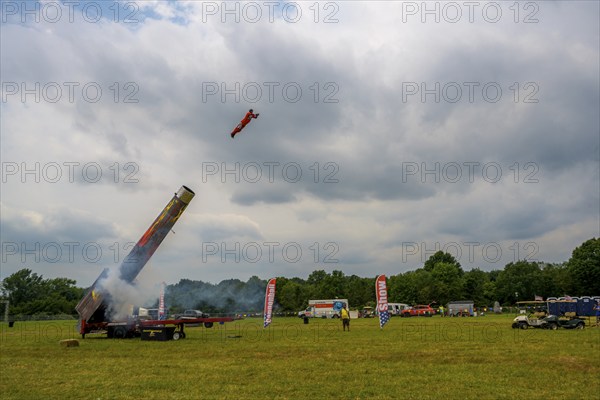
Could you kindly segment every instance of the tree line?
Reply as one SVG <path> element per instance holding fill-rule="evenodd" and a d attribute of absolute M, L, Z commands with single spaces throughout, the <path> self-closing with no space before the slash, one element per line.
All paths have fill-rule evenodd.
<path fill-rule="evenodd" d="M 0 286 L 1 295 L 2 300 L 9 302 L 9 315 L 35 315 L 39 316 L 46 315 L 58 315 L 62 314 L 71 315 L 75 312 L 74 308 L 82 297 L 85 289 L 76 287 L 76 281 L 71 279 L 65 278 L 44 279 L 43 276 L 37 274 L 28 269 L 21 269 L 3 280 Z"/>
<path fill-rule="evenodd" d="M 421 268 L 387 277 L 388 295 L 389 302 L 412 304 L 431 304 L 445 305 L 453 300 L 473 300 L 476 306 L 491 306 L 496 301 L 504 305 L 511 305 L 520 300 L 534 300 L 535 296 L 549 297 L 595 295 L 600 295 L 600 239 L 592 238 L 574 250 L 569 261 L 559 264 L 525 261 L 510 262 L 501 270 L 483 271 L 477 268 L 465 272 L 459 263 L 451 254 L 439 251 L 430 257 Z M 297 278 L 277 277 L 276 304 L 279 311 L 289 312 L 298 311 L 305 308 L 309 299 L 347 298 L 352 309 L 375 304 L 375 277 L 348 276 L 338 269 L 329 273 L 323 270 L 315 270 L 305 279 Z M 266 281 L 254 276 L 245 283 L 238 280 L 223 281 L 216 286 L 197 281 L 182 280 L 179 284 L 168 287 L 166 301 L 174 308 L 197 308 L 211 312 L 252 311 L 258 312 L 262 311 Z M 202 301 L 195 302 L 190 293 L 208 293 Z M 218 299 L 215 303 L 209 299 Z"/>
<path fill-rule="evenodd" d="M 557 264 L 521 260 L 507 264 L 502 270 L 483 271 L 477 267 L 466 272 L 451 254 L 439 251 L 431 256 L 421 268 L 387 277 L 389 302 L 444 305 L 453 300 L 473 300 L 476 306 L 490 306 L 496 301 L 504 305 L 511 305 L 520 300 L 532 300 L 536 297 L 600 295 L 600 239 L 591 238 L 574 249 L 568 262 Z M 166 288 L 165 301 L 171 312 L 176 312 L 191 308 L 213 313 L 252 312 L 261 312 L 267 280 L 254 276 L 244 282 L 238 279 L 225 280 L 217 284 L 184 279 Z M 345 275 L 343 271 L 335 270 L 330 273 L 323 270 L 315 270 L 305 279 L 299 278 L 277 277 L 276 310 L 284 312 L 294 312 L 305 308 L 309 299 L 347 298 L 352 309 L 375 304 L 375 277 L 360 277 L 356 275 Z M 75 314 L 74 308 L 86 289 L 76 287 L 74 280 L 65 278 L 45 279 L 28 269 L 23 269 L 4 279 L 0 287 L 3 298 L 10 300 L 10 314 Z M 157 307 L 158 302 L 146 306 Z"/>

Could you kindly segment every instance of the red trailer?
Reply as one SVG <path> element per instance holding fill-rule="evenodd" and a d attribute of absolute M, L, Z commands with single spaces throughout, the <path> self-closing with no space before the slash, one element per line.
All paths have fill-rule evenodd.
<path fill-rule="evenodd" d="M 233 317 L 207 317 L 209 318 L 155 320 L 133 319 L 123 321 L 105 322 L 87 322 L 83 320 L 80 321 L 79 331 L 83 339 L 87 333 L 106 333 L 108 338 L 128 338 L 141 336 L 146 330 L 156 330 L 171 327 L 172 331 L 169 339 L 178 340 L 186 337 L 184 329 L 184 325 L 194 325 L 203 324 L 205 328 L 212 328 L 215 323 L 222 323 L 235 321 Z"/>

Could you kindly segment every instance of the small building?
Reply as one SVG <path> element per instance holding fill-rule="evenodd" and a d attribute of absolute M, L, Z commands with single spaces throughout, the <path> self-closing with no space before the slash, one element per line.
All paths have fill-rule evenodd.
<path fill-rule="evenodd" d="M 463 300 L 461 301 L 452 301 L 447 304 L 447 316 L 474 316 L 474 302 L 470 300 Z"/>

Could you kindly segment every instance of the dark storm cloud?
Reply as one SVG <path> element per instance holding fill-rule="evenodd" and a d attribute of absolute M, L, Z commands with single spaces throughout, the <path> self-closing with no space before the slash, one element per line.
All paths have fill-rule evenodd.
<path fill-rule="evenodd" d="M 17 242 L 31 240 L 38 242 L 43 242 L 58 241 L 89 242 L 98 241 L 104 238 L 113 238 L 117 236 L 114 226 L 110 223 L 88 214 L 64 208 L 60 208 L 51 211 L 40 217 L 27 218 L 27 214 L 15 215 L 11 212 L 11 215 L 3 218 L 3 241 L 13 241 Z"/>
<path fill-rule="evenodd" d="M 115 257 L 119 258 L 117 247 L 126 244 L 120 241 L 114 225 L 84 212 L 61 208 L 53 210 L 43 215 L 34 215 L 30 212 L 21 213 L 11 210 L 7 216 L 4 212 L 1 230 L 2 248 L 3 275 L 8 275 L 22 268 L 40 269 L 44 271 L 44 276 L 61 276 L 59 271 L 67 274 L 62 276 L 74 277 L 78 279 L 82 276 L 94 271 L 100 265 L 113 265 Z"/>
<path fill-rule="evenodd" d="M 192 236 L 204 242 L 208 242 L 219 241 L 233 238 L 249 240 L 258 240 L 262 239 L 262 234 L 258 226 L 249 219 L 234 215 L 212 215 L 201 217 L 195 220 L 196 223 L 192 229 Z"/>
<path fill-rule="evenodd" d="M 340 23 L 329 25 L 270 23 L 219 23 L 219 16 L 203 24 L 196 3 L 143 3 L 149 17 L 131 29 L 117 24 L 47 24 L 43 26 L 3 26 L 2 76 L 14 80 L 99 82 L 106 94 L 100 103 L 22 104 L 19 98 L 3 106 L 2 152 L 16 160 L 72 157 L 109 166 L 114 162 L 135 161 L 140 168 L 138 185 L 116 187 L 130 189 L 140 205 L 115 212 L 111 191 L 80 194 L 76 201 L 84 205 L 91 195 L 95 214 L 109 215 L 124 226 L 139 214 L 154 216 L 145 206 L 156 196 L 159 206 L 180 181 L 193 187 L 199 195 L 185 219 L 191 224 L 165 243 L 155 262 L 174 265 L 172 273 L 216 274 L 212 271 L 190 269 L 189 261 L 199 257 L 199 242 L 210 240 L 280 238 L 281 232 L 298 231 L 296 240 L 313 243 L 316 235 L 339 243 L 341 264 L 364 276 L 376 268 L 394 270 L 398 256 L 393 243 L 442 241 L 547 240 L 539 249 L 552 248 L 555 259 L 571 251 L 557 233 L 568 227 L 570 236 L 593 236 L 587 221 L 598 219 L 599 108 L 597 2 L 541 2 L 538 24 L 513 23 L 511 13 L 500 23 L 421 23 L 419 17 L 401 24 L 400 4 L 341 3 Z M 117 228 L 75 213 L 53 211 L 45 198 L 47 187 L 40 186 L 39 200 L 26 195 L 27 209 L 35 210 L 50 227 L 18 230 L 27 224 L 3 219 L 3 231 L 20 240 L 39 240 L 114 237 Z M 461 101 L 432 101 L 433 96 L 403 96 L 406 83 L 444 86 L 455 81 L 464 90 Z M 260 276 L 305 272 L 313 265 L 261 265 Z M 228 134 L 250 107 L 262 115 L 233 140 Z M 12 208 L 23 201 L 24 188 L 12 184 L 2 195 L 2 202 Z M 497 103 L 481 99 L 481 87 L 490 81 L 502 87 L 502 97 Z M 219 278 L 258 273 L 255 268 L 218 268 Z M 500 182 L 491 182 L 481 169 L 487 163 L 501 167 Z M 257 183 L 242 175 L 244 167 L 256 164 L 264 168 Z M 136 103 L 123 103 L 124 83 L 137 84 Z M 204 175 L 208 165 L 238 170 L 238 175 Z M 293 162 L 303 170 L 301 178 L 282 174 L 282 167 Z M 237 95 L 207 94 L 207 86 L 220 89 L 241 88 Z M 285 98 L 281 92 L 284 86 L 303 90 L 300 99 Z M 469 102 L 464 82 L 478 82 L 475 101 Z M 73 192 L 69 186 L 52 204 L 70 204 Z M 453 181 L 444 166 L 463 166 L 461 178 Z M 262 89 L 262 96 L 255 100 L 244 97 L 243 89 Z M 121 96 L 116 103 L 109 87 L 118 81 Z M 465 163 L 477 166 L 471 182 Z M 533 90 L 537 104 L 522 101 Z M 276 165 L 272 181 L 265 165 Z M 513 99 L 514 82 L 518 83 L 519 101 Z M 76 188 L 89 183 L 78 177 Z M 206 212 L 215 218 L 198 217 L 198 212 Z M 108 190 L 107 180 L 98 186 Z M 273 100 L 268 85 L 274 85 Z"/>

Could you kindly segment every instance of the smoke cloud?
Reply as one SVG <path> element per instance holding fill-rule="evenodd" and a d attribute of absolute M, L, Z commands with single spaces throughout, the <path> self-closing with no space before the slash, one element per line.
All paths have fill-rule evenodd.
<path fill-rule="evenodd" d="M 162 280 L 151 268 L 146 268 L 133 283 L 129 283 L 120 278 L 120 268 L 113 268 L 108 271 L 107 277 L 97 283 L 105 296 L 105 303 L 107 307 L 106 316 L 111 320 L 125 320 L 133 314 L 133 308 L 142 306 L 147 307 L 151 307 L 157 303 L 161 288 Z"/>
<path fill-rule="evenodd" d="M 165 296 L 165 300 L 167 307 L 174 307 L 182 309 L 198 309 L 204 312 L 217 313 L 262 312 L 264 303 L 265 289 L 268 282 L 253 276 L 245 283 L 237 279 L 225 280 L 216 285 L 199 281 L 183 279 L 177 284 L 167 286 Z"/>

